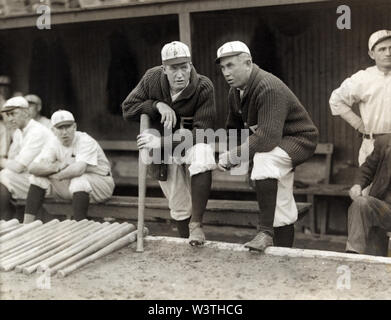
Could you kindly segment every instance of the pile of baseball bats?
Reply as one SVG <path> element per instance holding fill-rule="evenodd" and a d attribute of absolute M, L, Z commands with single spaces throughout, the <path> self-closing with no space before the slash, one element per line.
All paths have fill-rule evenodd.
<path fill-rule="evenodd" d="M 137 240 L 137 231 L 134 225 L 126 222 L 122 223 L 115 222 L 111 223 L 106 222 L 102 223 L 89 220 L 83 220 L 79 221 L 71 220 L 60 221 L 56 219 L 46 223 L 38 220 L 28 224 L 22 224 L 16 219 L 6 221 L 0 220 L 0 271 L 7 271 L 13 270 L 27 274 L 31 274 L 37 271 L 52 275 L 58 273 L 59 276 L 64 277 L 83 266 L 132 243 Z M 143 227 L 143 236 L 149 232 Z"/>

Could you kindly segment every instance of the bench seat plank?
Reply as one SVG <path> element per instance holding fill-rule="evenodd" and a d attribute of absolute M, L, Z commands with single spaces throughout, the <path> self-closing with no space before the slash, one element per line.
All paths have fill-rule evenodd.
<path fill-rule="evenodd" d="M 225 200 L 218 200 L 210 199 L 208 203 L 206 212 L 204 216 L 204 223 L 209 224 L 224 225 L 245 226 L 256 227 L 258 219 L 258 207 L 257 202 L 253 201 Z M 102 218 L 109 217 L 124 219 L 137 220 L 138 206 L 138 197 L 113 196 L 110 200 L 101 204 L 91 204 L 89 210 L 89 216 Z M 148 197 L 145 203 L 145 221 L 153 221 L 157 219 L 170 219 L 168 204 L 166 198 L 156 198 Z M 44 207 L 50 214 L 57 215 L 72 215 L 72 208 L 69 201 L 57 199 L 45 199 Z M 299 219 L 306 214 L 311 206 L 311 203 L 297 203 L 299 214 Z M 25 200 L 12 200 L 16 206 L 21 206 L 25 205 Z"/>

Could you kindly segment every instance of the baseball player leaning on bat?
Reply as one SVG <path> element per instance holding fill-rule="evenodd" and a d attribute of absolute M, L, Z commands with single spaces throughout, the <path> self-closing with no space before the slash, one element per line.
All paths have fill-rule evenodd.
<path fill-rule="evenodd" d="M 1 110 L 3 116 L 6 118 L 7 124 L 13 127 L 13 140 L 6 157 L 0 157 L 0 191 L 0 209 L 1 219 L 7 220 L 12 218 L 14 214 L 14 210 L 10 203 L 11 196 L 17 199 L 26 199 L 27 194 L 29 187 L 29 176 L 27 168 L 42 149 L 44 145 L 53 135 L 51 131 L 43 125 L 32 119 L 27 100 L 22 97 L 13 97 L 5 102 Z"/>
<path fill-rule="evenodd" d="M 249 48 L 243 42 L 233 41 L 225 44 L 218 49 L 216 62 L 220 66 L 223 76 L 231 88 L 228 95 L 229 112 L 226 124 L 228 129 L 253 129 L 254 133 L 249 136 L 243 144 L 220 155 L 218 166 L 223 169 L 230 169 L 239 163 L 231 163 L 234 154 L 239 154 L 246 149 L 254 165 L 250 168 L 251 180 L 255 181 L 255 189 L 260 210 L 259 217 L 258 235 L 252 240 L 244 245 L 250 249 L 262 251 L 271 245 L 292 247 L 294 235 L 294 223 L 297 219 L 297 209 L 293 195 L 293 168 L 312 156 L 317 144 L 318 132 L 309 115 L 297 98 L 283 82 L 273 75 L 259 68 L 252 60 Z"/>
<path fill-rule="evenodd" d="M 122 105 L 123 115 L 126 120 L 134 120 L 139 121 L 141 114 L 148 114 L 151 120 L 151 126 L 162 132 L 163 128 L 175 130 L 179 128 L 182 117 L 193 117 L 192 130 L 194 138 L 196 129 L 213 129 L 216 115 L 214 99 L 214 89 L 210 80 L 206 77 L 197 73 L 192 63 L 189 48 L 178 40 L 165 45 L 162 49 L 161 54 L 163 65 L 149 69 L 124 101 Z M 179 164 L 167 164 L 167 175 L 163 180 L 159 174 L 159 183 L 169 203 L 170 213 L 172 217 L 177 223 L 179 233 L 181 237 L 189 237 L 190 245 L 199 245 L 203 243 L 205 238 L 202 228 L 202 219 L 210 193 L 211 183 L 211 172 L 216 166 L 213 149 L 205 143 L 197 143 L 187 150 L 185 155 L 186 163 L 191 165 L 187 168 Z M 149 133 L 144 133 L 138 136 L 138 148 L 158 149 L 162 147 L 162 139 Z M 152 168 L 158 168 L 153 163 L 149 168 L 149 174 Z M 160 165 L 158 172 L 162 173 Z"/>
<path fill-rule="evenodd" d="M 31 183 L 27 198 L 24 219 L 24 223 L 28 223 L 34 220 L 43 202 L 45 196 L 52 196 L 64 199 L 72 199 L 72 203 L 75 221 L 86 218 L 90 201 L 95 202 L 102 202 L 110 198 L 114 189 L 114 183 L 111 173 L 110 163 L 96 140 L 84 132 L 76 131 L 77 127 L 74 117 L 68 110 L 58 110 L 51 116 L 52 129 L 55 135 L 45 146 L 41 152 L 28 167 Z"/>

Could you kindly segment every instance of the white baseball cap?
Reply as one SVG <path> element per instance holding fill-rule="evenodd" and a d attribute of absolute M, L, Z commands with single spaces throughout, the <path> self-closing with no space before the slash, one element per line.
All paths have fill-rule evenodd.
<path fill-rule="evenodd" d="M 29 106 L 28 102 L 27 101 L 24 97 L 19 96 L 8 99 L 6 102 L 5 102 L 2 108 L 1 112 L 6 112 L 12 110 L 16 108 L 28 108 Z"/>
<path fill-rule="evenodd" d="M 64 110 L 59 110 L 55 112 L 54 112 L 51 117 L 51 123 L 54 128 L 60 124 L 67 124 L 67 123 L 71 124 L 75 122 L 74 116 L 73 116 L 71 112 Z"/>
<path fill-rule="evenodd" d="M 391 31 L 389 30 L 380 30 L 375 32 L 369 37 L 368 44 L 369 51 L 372 51 L 375 45 L 388 38 L 391 38 Z"/>
<path fill-rule="evenodd" d="M 177 41 L 173 41 L 173 42 L 167 44 L 163 46 L 161 53 L 162 63 L 165 65 L 169 65 L 178 64 L 186 62 L 191 62 L 191 56 L 190 51 L 187 45 L 181 42 Z"/>
<path fill-rule="evenodd" d="M 29 94 L 23 97 L 30 103 L 33 103 L 38 105 L 42 105 L 42 102 L 40 98 L 36 95 L 32 94 Z"/>
<path fill-rule="evenodd" d="M 251 56 L 250 50 L 249 49 L 246 44 L 240 41 L 232 41 L 224 44 L 217 50 L 217 54 L 216 63 L 220 63 L 220 58 L 229 56 L 233 56 L 238 55 L 242 53 L 246 53 L 250 55 Z"/>

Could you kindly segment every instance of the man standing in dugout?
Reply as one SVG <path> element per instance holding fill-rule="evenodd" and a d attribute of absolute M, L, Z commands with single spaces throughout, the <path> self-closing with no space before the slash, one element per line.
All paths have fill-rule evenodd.
<path fill-rule="evenodd" d="M 147 114 L 151 120 L 151 126 L 156 129 L 162 134 L 164 129 L 174 132 L 182 127 L 183 117 L 193 117 L 191 128 L 194 142 L 196 129 L 213 129 L 216 116 L 213 85 L 208 78 L 197 73 L 191 62 L 191 57 L 189 49 L 185 44 L 178 41 L 174 41 L 165 45 L 161 50 L 162 65 L 147 70 L 144 76 L 124 101 L 122 105 L 124 119 L 139 121 L 141 114 Z M 204 143 L 195 143 L 185 153 L 185 163 L 189 165 L 188 169 L 182 164 L 171 163 L 167 165 L 167 175 L 164 179 L 157 175 L 162 191 L 168 200 L 171 216 L 176 222 L 180 237 L 189 238 L 190 245 L 200 245 L 204 243 L 205 237 L 202 227 L 202 220 L 209 196 L 211 187 L 211 170 L 216 168 L 213 147 Z M 173 138 L 171 133 L 163 139 L 150 133 L 143 133 L 136 138 L 139 149 L 164 149 L 164 141 Z M 152 164 L 150 168 L 165 166 Z"/>
<path fill-rule="evenodd" d="M 228 170 L 238 165 L 233 159 L 238 158 L 242 152 L 248 152 L 250 166 L 251 180 L 255 181 L 255 189 L 260 211 L 258 233 L 254 239 L 244 245 L 249 249 L 262 251 L 272 245 L 292 247 L 294 238 L 294 223 L 297 219 L 298 212 L 293 194 L 294 168 L 308 159 L 312 156 L 317 144 L 318 132 L 309 115 L 292 91 L 279 79 L 273 75 L 261 69 L 253 63 L 249 48 L 241 41 L 232 41 L 225 44 L 218 49 L 216 62 L 220 67 L 224 78 L 231 87 L 228 96 L 229 113 L 226 124 L 227 129 L 250 129 L 250 135 L 243 144 L 220 155 L 218 167 L 224 170 Z"/>

